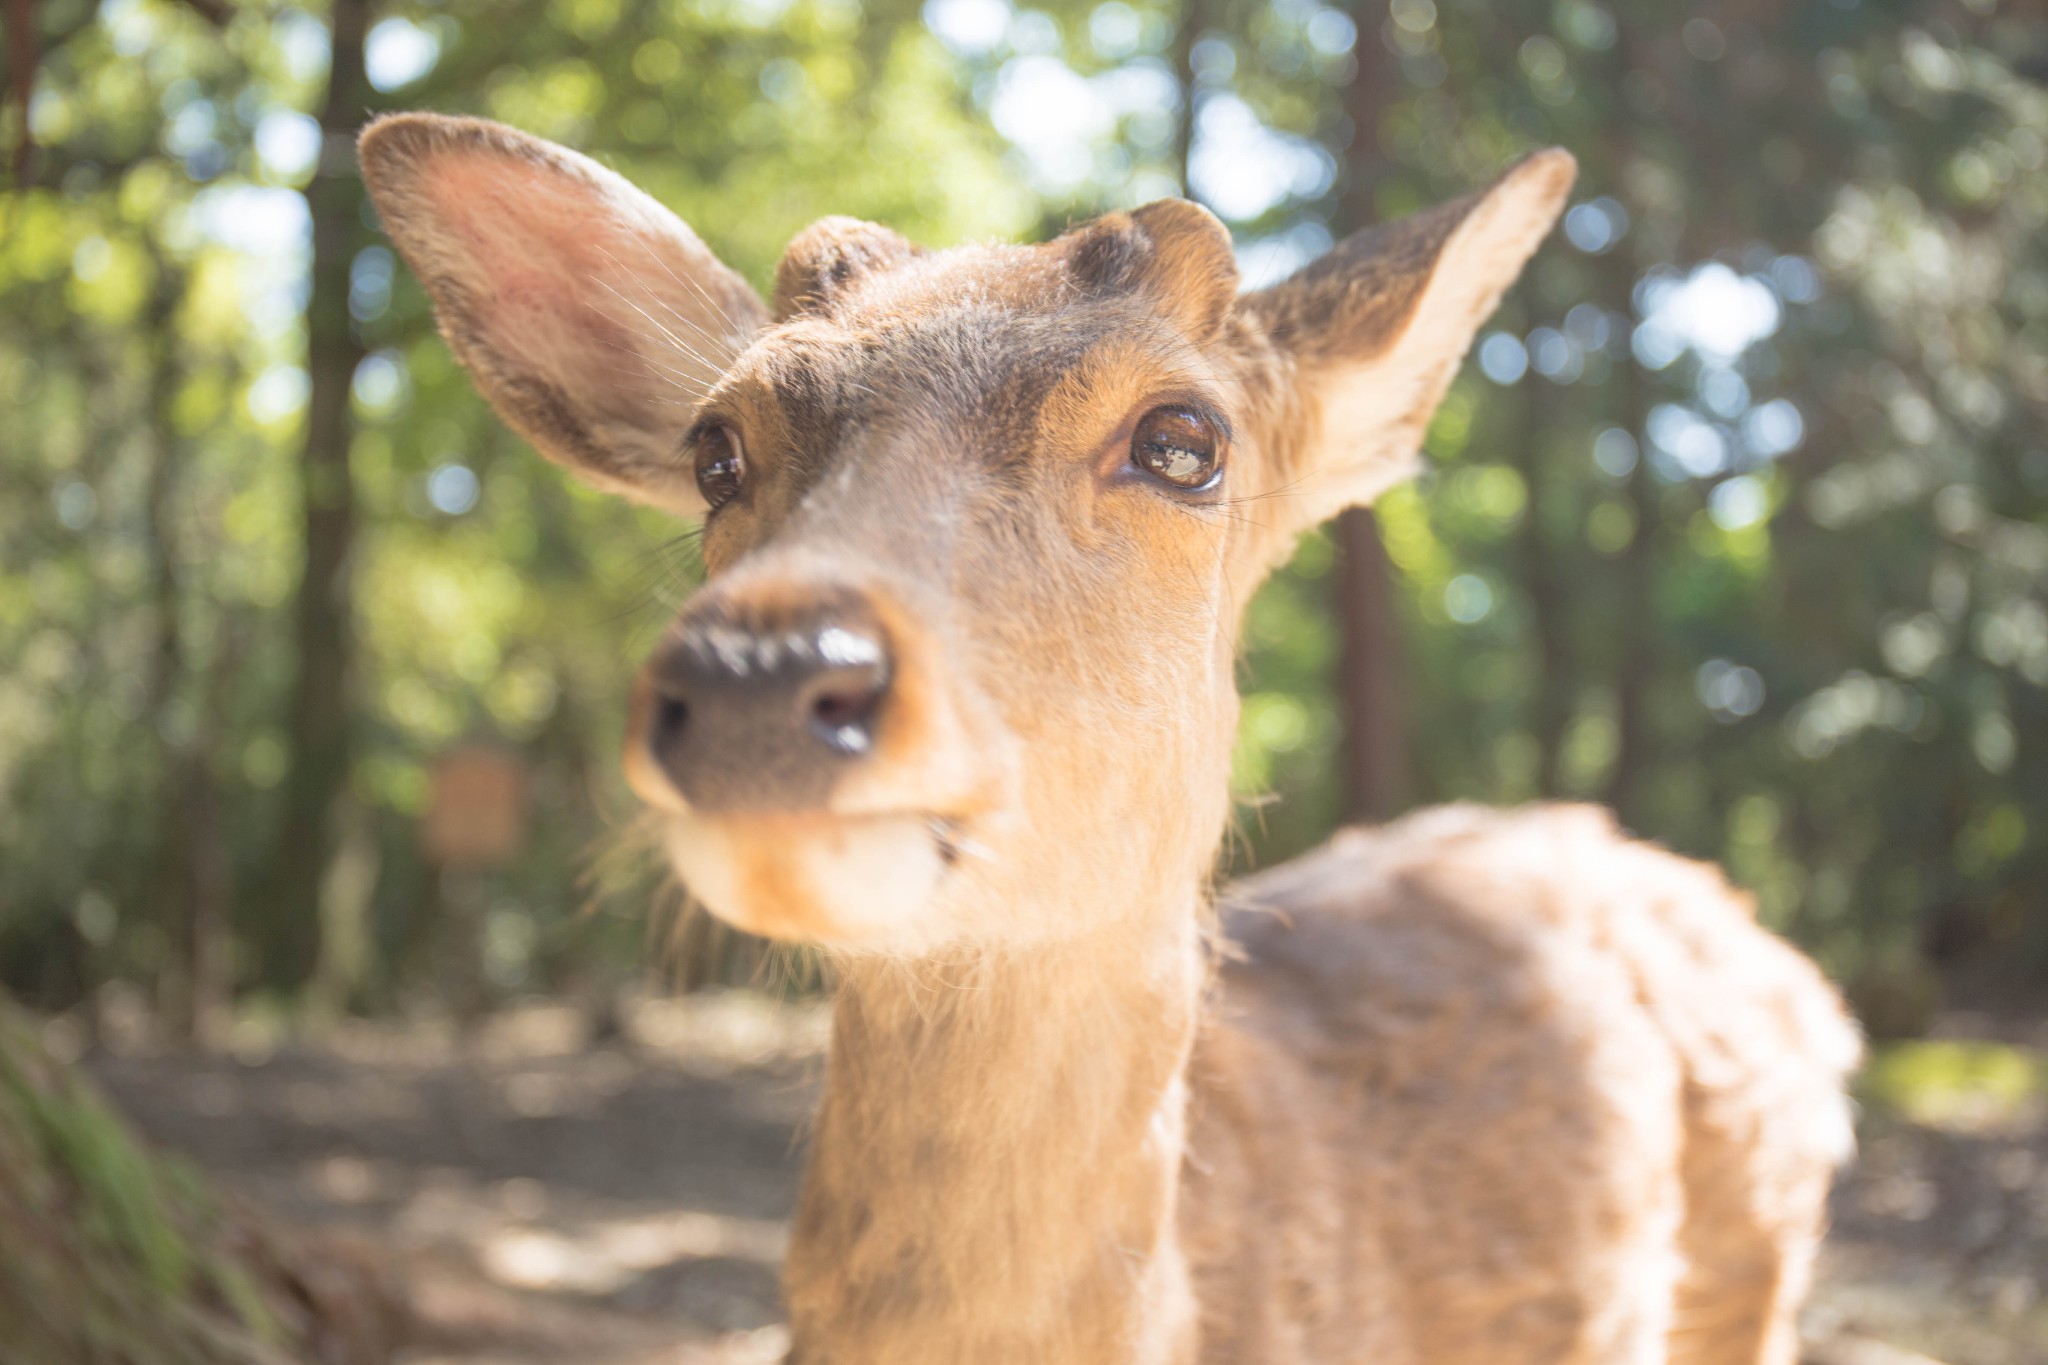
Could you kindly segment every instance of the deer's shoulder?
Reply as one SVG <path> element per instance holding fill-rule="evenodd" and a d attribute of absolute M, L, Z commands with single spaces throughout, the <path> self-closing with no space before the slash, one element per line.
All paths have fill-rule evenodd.
<path fill-rule="evenodd" d="M 1225 892 L 1216 1022 L 1260 1042 L 1302 1048 L 1313 1070 L 1367 1079 L 1375 1090 L 1506 1094 L 1548 1084 L 1608 1088 L 1618 1064 L 1635 1072 L 1630 1084 L 1674 1066 L 1689 1081 L 1762 1113 L 1799 1091 L 1832 1092 L 1857 1059 L 1861 1044 L 1836 992 L 1810 960 L 1757 922 L 1753 901 L 1713 868 L 1624 834 L 1600 807 L 1549 804 L 1505 810 L 1449 805 L 1380 827 L 1346 830 L 1315 851 L 1239 883 Z"/>
<path fill-rule="evenodd" d="M 1695 866 L 1623 838 L 1606 813 L 1590 807 L 1540 806 L 1504 810 L 1448 805 L 1380 827 L 1347 829 L 1306 855 L 1233 885 L 1223 896 L 1219 1009 L 1222 1023 L 1309 1047 L 1327 1066 L 1411 1069 L 1428 1078 L 1467 1076 L 1479 1053 L 1525 1056 L 1535 1033 L 1545 1034 L 1559 1063 L 1558 1036 L 1638 1016 L 1642 1006 L 1627 953 L 1616 950 L 1630 920 L 1661 920 L 1672 897 L 1716 894 L 1696 884 Z M 1730 903 L 1722 916 L 1743 914 Z"/>

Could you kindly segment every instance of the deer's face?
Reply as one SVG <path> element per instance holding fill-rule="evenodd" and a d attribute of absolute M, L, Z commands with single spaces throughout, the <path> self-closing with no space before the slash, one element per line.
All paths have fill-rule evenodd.
<path fill-rule="evenodd" d="M 984 248 L 921 258 L 875 230 L 844 228 L 800 245 L 793 272 L 807 281 L 702 399 L 682 444 L 708 506 L 702 546 L 710 578 L 645 671 L 627 763 L 638 791 L 672 817 L 670 844 L 692 889 L 748 927 L 848 941 L 1059 930 L 1061 910 L 1146 861 L 1139 820 L 1185 826 L 1178 844 L 1219 833 L 1231 721 L 1232 507 L 1237 488 L 1258 481 L 1240 381 L 1215 333 L 1233 292 L 1227 239 L 1197 210 L 1175 212 L 1212 259 L 1201 262 L 1209 303 L 1179 318 L 1116 270 L 1141 266 L 1137 224 L 1116 224 L 1041 248 Z M 989 877 L 1033 887 L 1030 922 L 971 923 Z M 856 248 L 889 263 L 856 276 L 838 266 Z"/>
<path fill-rule="evenodd" d="M 546 453 L 603 484 L 702 519 L 706 577 L 638 679 L 625 763 L 690 890 L 735 925 L 775 936 L 896 952 L 1074 933 L 1117 906 L 1146 907 L 1165 889 L 1196 895 L 1226 818 L 1236 624 L 1244 601 L 1298 530 L 1400 478 L 1473 331 L 1549 224 L 1571 179 L 1568 157 L 1533 159 L 1487 194 L 1349 243 L 1286 286 L 1239 298 L 1228 233 L 1200 208 L 1174 200 L 1102 219 L 1040 247 L 971 247 L 929 255 L 874 225 L 827 219 L 791 244 L 769 309 L 665 211 L 589 161 L 494 125 L 413 115 L 380 123 L 364 138 L 364 168 L 388 227 L 434 296 L 447 336 L 502 412 Z"/>

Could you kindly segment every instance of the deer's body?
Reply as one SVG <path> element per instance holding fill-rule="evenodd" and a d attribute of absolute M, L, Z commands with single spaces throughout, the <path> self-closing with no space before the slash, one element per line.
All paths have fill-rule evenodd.
<path fill-rule="evenodd" d="M 594 163 L 490 123 L 401 115 L 364 136 L 363 164 L 380 213 L 433 296 L 447 337 L 502 413 L 548 454 L 602 484 L 705 520 L 706 581 L 641 676 L 625 765 L 680 873 L 712 910 L 744 928 L 828 947 L 841 974 L 833 1050 L 785 1275 L 798 1365 L 1648 1365 L 1786 1365 L 1829 1175 L 1848 1143 L 1842 1080 L 1856 1043 L 1827 984 L 1711 872 L 1621 838 L 1594 812 L 1445 810 L 1361 834 L 1249 882 L 1212 918 L 1208 880 L 1227 817 L 1236 631 L 1244 603 L 1301 530 L 1401 479 L 1472 336 L 1558 213 L 1573 176 L 1564 153 L 1537 154 L 1481 194 L 1352 238 L 1286 283 L 1240 297 L 1228 233 L 1201 209 L 1172 200 L 1100 219 L 1046 245 L 924 252 L 879 226 L 827 218 L 790 245 L 768 305 L 667 212 Z"/>
<path fill-rule="evenodd" d="M 1112 985 L 1061 956 L 851 973 L 839 1005 L 834 1054 L 790 1263 L 790 1302 L 812 1362 L 950 1360 L 1051 1365 L 1560 1365 L 1567 1362 L 1788 1362 L 1829 1180 L 1850 1139 L 1840 1080 L 1858 1043 L 1811 962 L 1753 924 L 1746 905 L 1712 870 L 1624 840 L 1591 808 L 1541 807 L 1505 813 L 1448 807 L 1336 842 L 1232 889 L 1212 952 L 1162 933 L 1150 954 L 1093 942 L 1082 953 L 1145 965 Z"/>
<path fill-rule="evenodd" d="M 1828 1183 L 1852 1136 L 1840 1082 L 1858 1041 L 1812 963 L 1754 925 L 1747 906 L 1712 870 L 1621 838 L 1601 811 L 1541 806 L 1508 814 L 1452 807 L 1340 838 L 1320 851 L 1247 882 L 1224 927 L 1244 955 L 1223 965 L 1214 1021 L 1197 1047 L 1185 1226 L 1205 1315 L 1205 1361 L 1275 1363 L 1789 1362 L 1796 1358 L 1794 1319 L 1820 1232 Z"/>

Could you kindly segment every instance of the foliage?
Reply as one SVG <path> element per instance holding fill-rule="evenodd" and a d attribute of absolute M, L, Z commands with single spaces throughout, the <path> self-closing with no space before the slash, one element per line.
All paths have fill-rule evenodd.
<path fill-rule="evenodd" d="M 2048 1102 L 2048 1060 L 2024 1048 L 1988 1042 L 1956 1040 L 1925 1040 L 1890 1045 L 1879 1050 L 1860 1081 L 1859 1092 L 1865 1100 L 1922 1126 L 1968 1132 L 1998 1130 L 2038 1117 L 2028 1112 Z"/>
<path fill-rule="evenodd" d="M 2038 992 L 2048 959 L 2048 181 L 2048 26 L 1996 0 L 1809 0 L 1781 6 L 1655 6 L 1635 0 L 1189 0 L 1188 4 L 901 0 L 396 0 L 376 7 L 367 49 L 377 104 L 484 113 L 593 151 L 654 191 L 757 282 L 793 230 L 825 211 L 878 217 L 931 244 L 1036 231 L 1191 184 L 1238 229 L 1248 276 L 1270 280 L 1357 224 L 1468 190 L 1525 148 L 1562 142 L 1584 166 L 1575 209 L 1486 337 L 1430 434 L 1433 472 L 1377 509 L 1398 592 L 1409 800 L 1583 798 L 1612 802 L 1635 830 L 1727 865 L 1762 908 L 1909 1030 L 1933 1000 L 1932 968 L 1959 994 Z M 44 6 L 29 175 L 0 209 L 0 775 L 0 979 L 55 1007 L 125 975 L 180 1003 L 206 975 L 202 938 L 225 938 L 234 982 L 260 989 L 286 767 L 302 525 L 309 202 L 329 55 L 328 10 L 273 1 L 57 0 Z M 560 986 L 638 953 L 636 873 L 588 919 L 573 888 L 625 810 L 613 759 L 628 671 L 695 572 L 687 535 L 560 480 L 490 419 L 434 335 L 419 290 L 369 237 L 351 267 L 354 657 L 345 696 L 354 741 L 322 903 L 327 998 L 374 1009 L 432 977 L 450 897 L 479 902 L 481 953 L 498 990 Z M 1333 544 L 1316 536 L 1252 609 L 1239 765 L 1246 864 L 1288 855 L 1324 836 L 1340 814 Z M 435 754 L 478 738 L 516 754 L 533 776 L 532 838 L 512 864 L 455 889 L 417 845 Z M 24 133 L 10 101 L 0 149 Z"/>
<path fill-rule="evenodd" d="M 0 383 L 11 418 L 0 431 L 0 658 L 0 775 L 0 973 L 34 998 L 58 1006 L 111 975 L 151 979 L 174 1004 L 192 975 L 172 855 L 197 836 L 221 845 L 238 918 L 236 978 L 260 985 L 261 916 L 285 769 L 298 525 L 296 456 L 305 415 L 305 186 L 319 152 L 310 118 L 328 57 L 321 17 L 290 5 L 241 5 L 221 30 L 178 4 L 139 2 L 49 14 L 46 29 L 84 25 L 44 61 L 34 113 L 40 173 L 8 194 L 0 239 Z M 571 969 L 608 927 L 580 921 L 576 883 L 625 805 L 613 770 L 628 673 L 694 570 L 674 527 L 568 484 L 516 446 L 482 407 L 432 331 L 423 297 L 380 244 L 355 256 L 350 306 L 364 358 L 353 379 L 352 479 L 363 531 L 352 561 L 362 653 L 350 688 L 360 735 L 349 783 L 359 811 L 341 853 L 371 885 L 355 1004 L 386 1001 L 401 968 L 431 968 L 439 886 L 416 846 L 431 755 L 465 736 L 485 735 L 518 750 L 534 770 L 533 840 L 518 864 L 492 879 L 487 945 L 496 979 L 511 987 Z M 764 284 L 784 239 L 827 208 L 891 219 L 929 242 L 1017 231 L 1030 203 L 1000 175 L 994 140 L 967 116 L 940 49 L 915 23 L 812 0 L 770 12 L 708 2 L 635 10 L 599 4 L 443 7 L 387 10 L 370 42 L 431 69 L 398 88 L 405 103 L 488 114 L 586 145 L 603 126 L 620 167 L 686 211 L 706 240 Z M 187 819 L 196 804 L 219 808 L 197 835 Z"/>
<path fill-rule="evenodd" d="M 145 1149 L 99 1098 L 45 1052 L 27 1021 L 0 1003 L 0 1219 L 8 1229 L 8 1254 L 0 1260 L 0 1330 L 9 1361 L 27 1365 L 272 1365 L 312 1358 L 368 1363 L 386 1358 L 390 1332 L 384 1300 L 359 1292 L 374 1282 L 364 1275 L 349 1309 L 360 1320 L 343 1325 L 332 1295 L 309 1295 L 289 1255 L 252 1224 L 218 1205 L 195 1171 Z"/>

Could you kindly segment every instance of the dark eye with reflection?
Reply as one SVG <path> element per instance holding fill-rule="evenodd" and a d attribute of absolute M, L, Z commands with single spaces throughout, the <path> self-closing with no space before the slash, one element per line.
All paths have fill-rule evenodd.
<path fill-rule="evenodd" d="M 1199 491 L 1211 485 L 1219 475 L 1224 441 L 1218 422 L 1197 408 L 1171 405 L 1152 409 L 1139 422 L 1132 436 L 1131 463 L 1156 478 L 1183 491 Z"/>
<path fill-rule="evenodd" d="M 714 511 L 737 495 L 741 489 L 744 473 L 740 443 L 737 433 L 724 422 L 712 421 L 700 425 L 690 438 L 694 449 L 694 471 L 697 485 L 710 510 Z"/>

